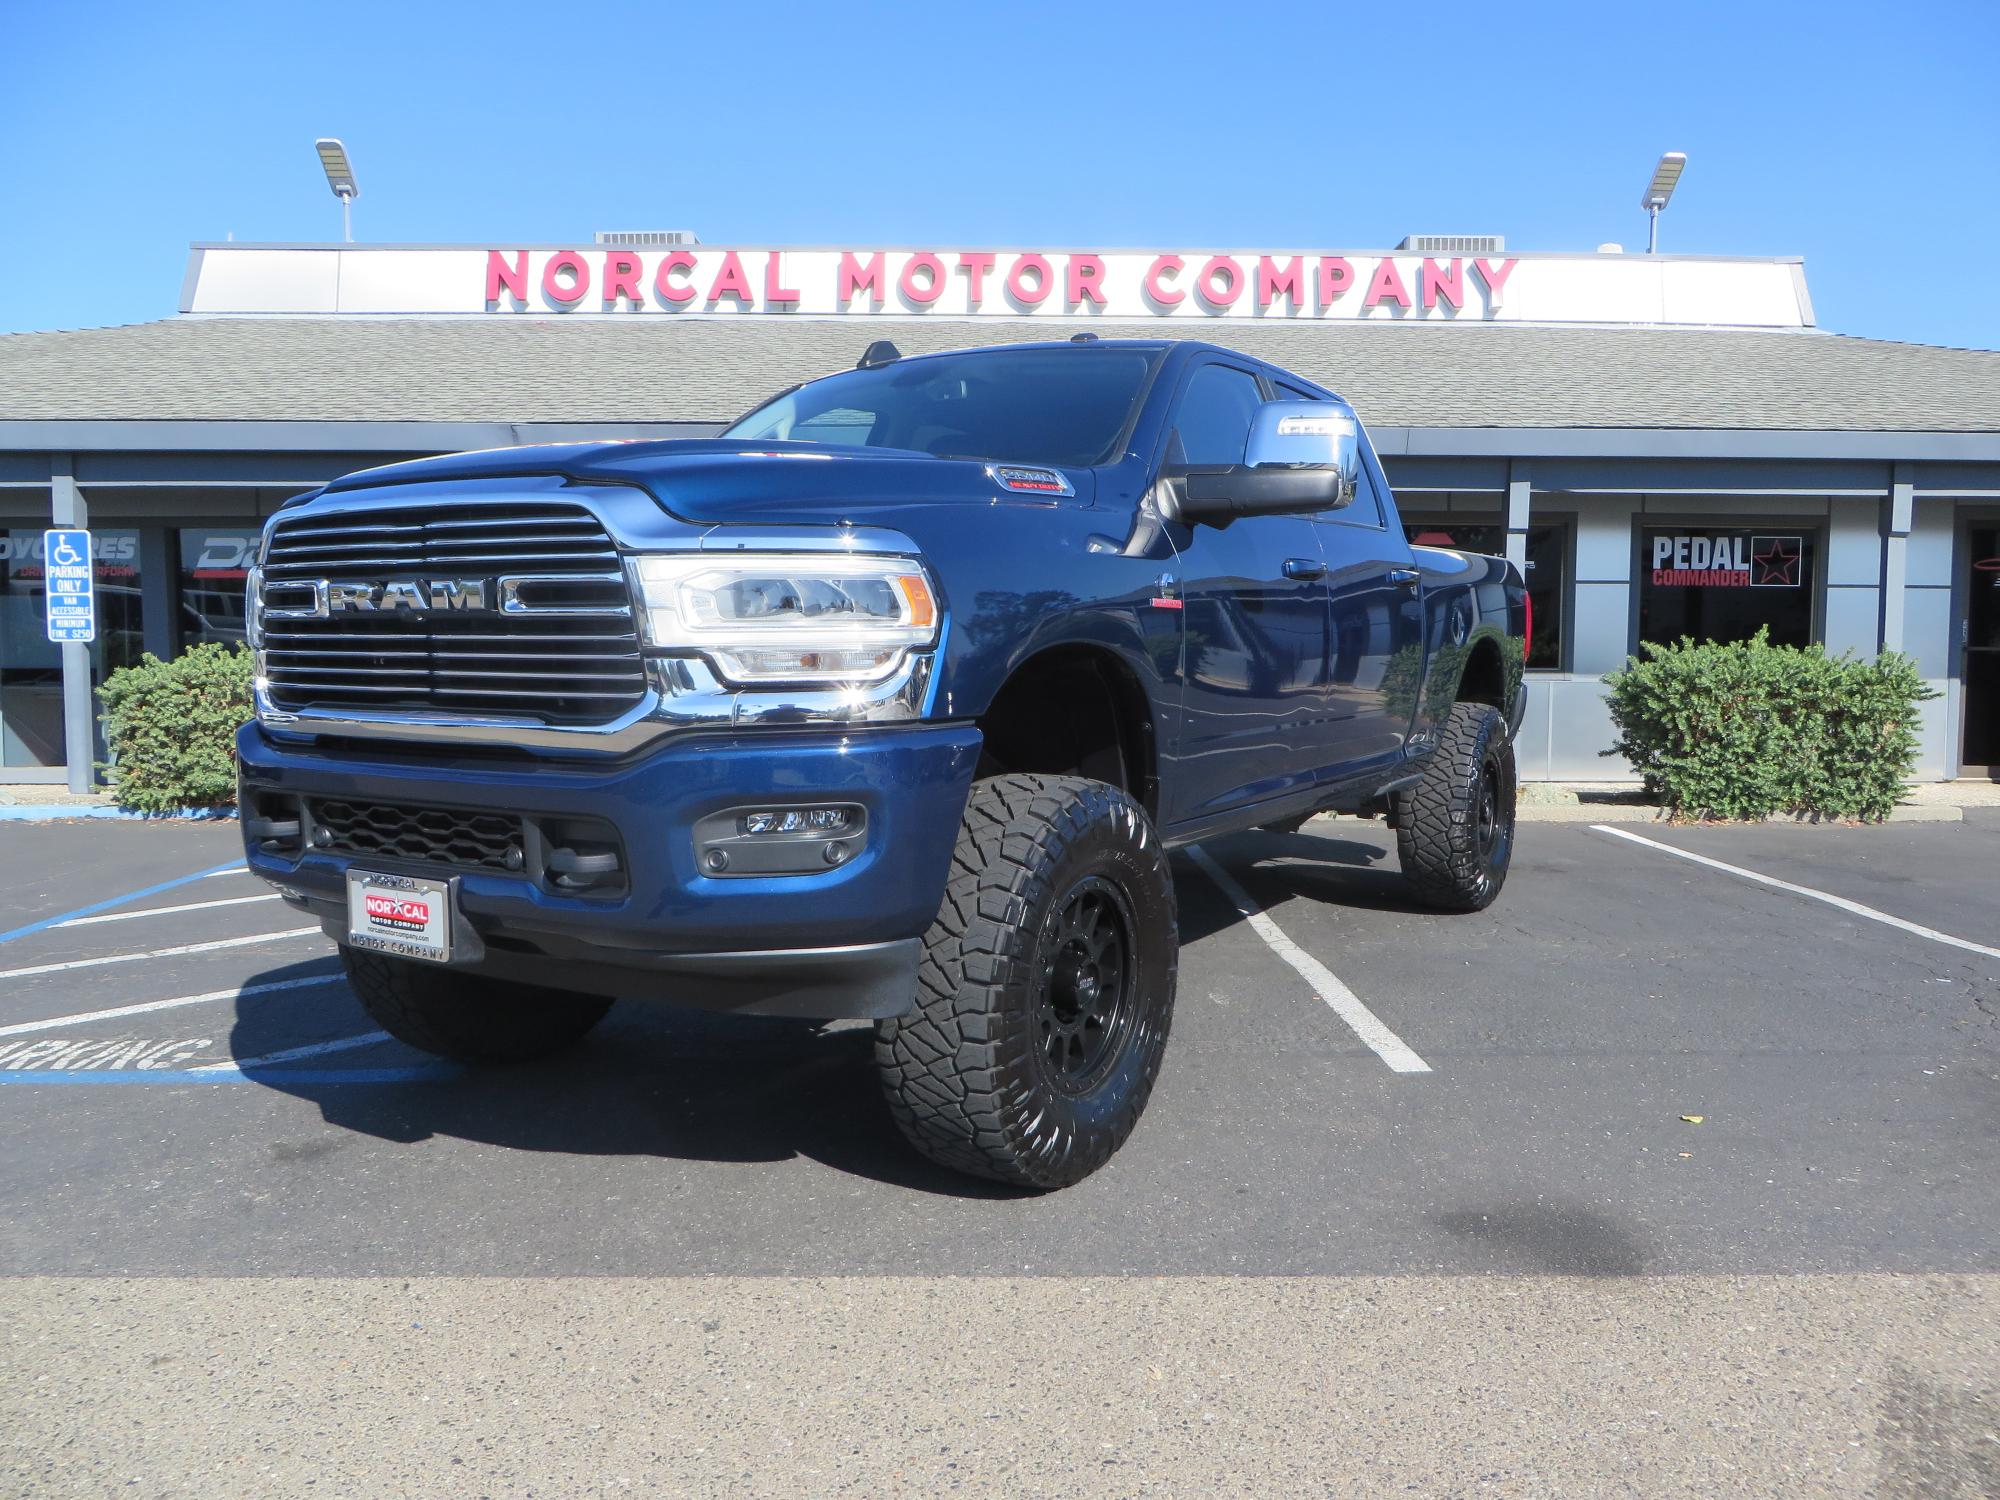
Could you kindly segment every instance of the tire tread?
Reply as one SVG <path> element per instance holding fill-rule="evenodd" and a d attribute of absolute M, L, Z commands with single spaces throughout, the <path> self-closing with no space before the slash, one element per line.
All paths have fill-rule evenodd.
<path fill-rule="evenodd" d="M 1420 900 L 1441 910 L 1467 912 L 1490 904 L 1505 876 L 1504 867 L 1488 888 L 1482 884 L 1471 832 L 1476 813 L 1479 767 L 1493 738 L 1499 737 L 1507 754 L 1505 723 L 1498 710 L 1484 703 L 1458 702 L 1450 709 L 1422 780 L 1405 794 L 1397 819 L 1398 854 L 1405 877 Z"/>
<path fill-rule="evenodd" d="M 411 962 L 342 945 L 341 956 L 351 986 L 366 1012 L 397 1040 L 435 1055 L 475 1063 L 526 1061 L 551 1055 L 577 1043 L 608 1011 L 613 1001 L 441 969 L 428 969 Z"/>
<path fill-rule="evenodd" d="M 939 911 L 926 935 L 914 1011 L 878 1025 L 875 1057 L 891 1112 L 906 1138 L 931 1160 L 969 1174 L 1030 1187 L 1059 1187 L 1092 1171 L 1124 1139 L 1121 1133 L 1100 1154 L 1084 1154 L 1073 1136 L 1066 1142 L 1069 1154 L 1050 1157 L 1028 1128 L 1033 1115 L 1008 1056 L 1002 1006 L 1006 992 L 1033 962 L 1036 934 L 1027 921 L 1066 848 L 1103 817 L 1129 817 L 1144 822 L 1145 814 L 1118 789 L 1083 777 L 1012 773 L 976 782 L 967 802 Z M 1149 1066 L 1122 1111 L 1127 1132 L 1143 1109 L 1158 1070 Z M 1172 888 L 1163 850 L 1147 824 L 1148 845 L 1156 850 L 1171 918 Z M 1169 966 L 1165 1005 L 1171 1009 L 1173 974 Z"/>

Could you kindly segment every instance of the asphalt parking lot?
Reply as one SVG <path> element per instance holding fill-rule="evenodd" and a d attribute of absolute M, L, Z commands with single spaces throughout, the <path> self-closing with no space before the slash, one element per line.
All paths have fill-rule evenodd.
<path fill-rule="evenodd" d="M 1220 841 L 1179 862 L 1184 950 L 1174 1041 L 1147 1119 L 1111 1167 L 1066 1193 L 1025 1197 L 935 1171 L 903 1147 L 875 1093 L 865 1027 L 718 1018 L 626 1004 L 571 1057 L 526 1068 L 476 1073 L 436 1063 L 380 1036 L 347 992 L 325 939 L 238 869 L 234 825 L 43 824 L 0 830 L 13 896 L 0 958 L 0 1275 L 100 1301 L 96 1278 L 489 1278 L 874 1278 L 854 1288 L 981 1275 L 1031 1298 L 1069 1280 L 1112 1298 L 1153 1277 L 1240 1298 L 1248 1275 L 1465 1308 L 1493 1295 L 1636 1297 L 1667 1286 L 1735 1287 L 1685 1317 L 1770 1358 L 1771 1336 L 1742 1333 L 1756 1286 L 1891 1287 L 1912 1327 L 1942 1328 L 1987 1297 L 2000 1260 L 2000 819 L 1973 813 L 1967 822 L 1860 828 L 1670 829 L 1524 823 L 1508 890 L 1486 914 L 1440 918 L 1405 901 L 1385 831 L 1350 819 Z M 1924 1419 L 1951 1463 L 1908 1493 L 1977 1493 L 1999 1474 L 1991 1319 L 1984 1333 L 1875 1354 L 1929 1372 Z M 46 1301 L 15 1315 L 11 1363 L 24 1357 L 23 1327 L 69 1351 Z M 1872 1292 L 1817 1308 L 1836 1327 L 1869 1325 Z M 1584 1345 L 1658 1315 L 1581 1317 Z M 1838 1440 L 1877 1460 L 1891 1448 L 1848 1425 Z M 1648 1352 L 1675 1360 L 1668 1317 Z M 1906 1303 L 1965 1288 L 1918 1318 Z"/>

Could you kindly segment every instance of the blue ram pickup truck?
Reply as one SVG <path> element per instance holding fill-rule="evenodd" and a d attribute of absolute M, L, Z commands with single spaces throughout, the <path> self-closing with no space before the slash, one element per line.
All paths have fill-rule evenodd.
<path fill-rule="evenodd" d="M 250 868 L 327 926 L 360 1000 L 386 1030 L 421 1049 L 473 1062 L 521 1062 L 575 1043 L 622 996 L 767 1015 L 871 1019 L 889 1108 L 917 1150 L 961 1171 L 1042 1189 L 1071 1184 L 1105 1162 L 1135 1127 L 1160 1068 L 1175 998 L 1178 935 L 1169 850 L 1228 830 L 1295 826 L 1324 809 L 1387 817 L 1414 894 L 1444 911 L 1478 910 L 1500 891 L 1512 848 L 1527 597 L 1507 561 L 1408 545 L 1379 460 L 1349 404 L 1312 382 L 1213 345 L 1075 339 L 905 358 L 878 341 L 854 368 L 780 392 L 714 440 L 561 444 L 433 458 L 356 473 L 285 505 L 268 524 L 249 589 L 257 716 L 239 735 L 243 824 Z"/>

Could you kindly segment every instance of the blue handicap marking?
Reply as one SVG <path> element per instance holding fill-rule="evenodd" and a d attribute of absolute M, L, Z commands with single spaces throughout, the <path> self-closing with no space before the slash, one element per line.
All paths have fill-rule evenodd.
<path fill-rule="evenodd" d="M 256 1083 L 275 1088 L 304 1085 L 390 1085 L 455 1080 L 465 1073 L 462 1064 L 440 1060 L 406 1066 L 363 1068 L 306 1068 L 144 1069 L 14 1070 L 0 1069 L 0 1085 L 215 1085 Z"/>
<path fill-rule="evenodd" d="M 82 529 L 51 529 L 44 532 L 44 572 L 47 638 L 53 642 L 92 642 L 95 637 L 94 576 L 90 533 Z"/>

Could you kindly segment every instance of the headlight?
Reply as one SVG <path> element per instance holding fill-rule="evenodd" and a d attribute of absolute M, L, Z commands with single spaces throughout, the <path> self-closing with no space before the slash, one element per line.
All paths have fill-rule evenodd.
<path fill-rule="evenodd" d="M 910 558 L 872 555 L 743 553 L 642 555 L 635 563 L 649 648 L 705 655 L 721 678 L 741 685 L 785 683 L 873 683 L 895 674 L 909 650 L 930 646 L 937 637 L 939 607 L 925 570 Z"/>

